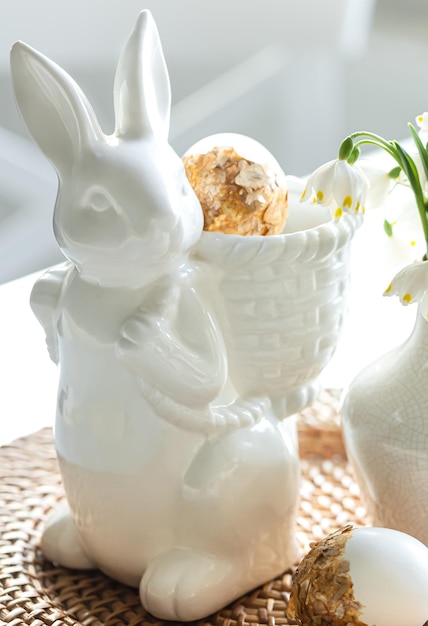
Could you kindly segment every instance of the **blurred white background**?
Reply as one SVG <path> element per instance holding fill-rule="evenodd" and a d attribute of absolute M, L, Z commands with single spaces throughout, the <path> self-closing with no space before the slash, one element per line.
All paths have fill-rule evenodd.
<path fill-rule="evenodd" d="M 110 0 L 2 0 L 0 8 L 0 284 L 63 260 L 53 236 L 51 223 L 56 191 L 56 175 L 29 138 L 15 108 L 9 70 L 9 49 L 15 40 L 22 39 L 60 64 L 74 77 L 88 95 L 106 132 L 113 129 L 112 90 L 115 65 L 121 49 L 141 9 L 150 8 L 158 25 L 171 78 L 173 102 L 171 142 L 180 154 L 198 139 L 213 132 L 232 131 L 251 135 L 269 148 L 288 174 L 305 175 L 322 163 L 336 156 L 338 144 L 350 132 L 364 128 L 397 140 L 407 135 L 407 122 L 428 108 L 428 85 L 423 70 L 428 50 L 428 3 L 424 0 L 223 0 L 208 3 L 197 0 L 127 0 L 121 3 Z M 382 219 L 372 217 L 372 255 L 366 254 L 371 240 L 356 242 L 355 283 L 344 341 L 326 375 L 327 385 L 344 385 L 362 364 L 407 334 L 413 318 L 394 301 L 382 299 L 385 277 L 393 270 L 384 268 L 387 258 L 379 246 Z M 40 393 L 39 379 L 56 377 L 44 351 L 42 334 L 27 305 L 33 276 L 19 287 L 3 291 L 0 300 L 0 351 L 8 357 L 0 364 L 8 370 L 7 392 L 2 393 L 9 417 L 30 415 L 34 394 Z M 43 411 L 43 399 L 38 398 L 38 415 L 43 421 L 52 411 Z M 10 331 L 14 324 L 23 330 L 17 338 Z M 36 332 L 38 347 L 28 348 Z M 45 400 L 53 406 L 53 393 Z M 387 328 L 381 322 L 387 318 L 391 321 Z M 383 265 L 382 273 L 376 272 L 377 265 Z M 37 367 L 38 376 L 30 374 Z M 373 336 L 366 332 L 371 325 Z"/>
<path fill-rule="evenodd" d="M 106 132 L 113 129 L 112 88 L 116 60 L 141 8 L 150 8 L 157 21 L 170 73 L 173 99 L 171 142 L 179 153 L 207 134 L 225 131 L 242 132 L 259 140 L 271 150 L 288 174 L 304 175 L 336 154 L 338 143 L 349 132 L 362 128 L 398 138 L 406 134 L 406 122 L 428 107 L 428 88 L 420 71 L 427 49 L 428 5 L 425 0 L 254 0 L 219 0 L 215 3 L 202 3 L 197 0 L 127 0 L 126 4 L 103 0 L 66 2 L 59 0 L 2 0 L 0 11 L 0 283 L 49 265 L 62 258 L 54 241 L 51 224 L 56 185 L 54 171 L 31 142 L 15 107 L 9 71 L 9 49 L 15 40 L 22 39 L 60 64 L 78 81 L 91 100 Z"/>
<path fill-rule="evenodd" d="M 406 133 L 406 122 L 428 107 L 428 87 L 420 70 L 427 51 L 428 3 L 424 0 L 251 0 L 219 0 L 215 3 L 202 3 L 197 0 L 128 0 L 124 3 L 101 0 L 66 2 L 62 0 L 2 0 L 0 11 L 0 283 L 48 265 L 62 258 L 54 241 L 51 224 L 56 182 L 53 171 L 30 140 L 15 107 L 9 71 L 9 49 L 15 40 L 22 39 L 60 64 L 79 82 L 91 100 L 107 133 L 113 129 L 112 88 L 116 60 L 141 8 L 150 8 L 157 21 L 170 73 L 173 99 L 171 142 L 180 154 L 199 138 L 214 132 L 230 131 L 246 133 L 262 142 L 271 150 L 288 174 L 303 175 L 334 156 L 341 139 L 349 132 L 361 128 L 399 139 Z"/>
<path fill-rule="evenodd" d="M 171 142 L 180 154 L 199 138 L 214 132 L 233 131 L 248 134 L 261 141 L 272 151 L 288 173 L 304 174 L 334 154 L 338 143 L 348 127 L 348 104 L 355 100 L 354 88 L 349 89 L 347 75 L 350 67 L 368 54 L 371 40 L 375 0 L 258 0 L 219 0 L 215 3 L 202 3 L 197 0 L 128 0 L 124 3 L 101 0 L 66 2 L 59 0 L 2 0 L 0 11 L 0 283 L 45 266 L 61 258 L 52 234 L 51 223 L 56 181 L 52 170 L 29 140 L 15 107 L 9 71 L 9 49 L 16 39 L 24 40 L 60 64 L 76 79 L 90 98 L 106 132 L 113 130 L 112 89 L 115 66 L 121 49 L 141 8 L 151 9 L 159 28 L 170 73 L 174 106 L 171 127 Z"/>

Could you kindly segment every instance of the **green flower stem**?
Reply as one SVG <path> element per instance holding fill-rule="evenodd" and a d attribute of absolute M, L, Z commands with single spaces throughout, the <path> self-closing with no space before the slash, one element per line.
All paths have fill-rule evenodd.
<path fill-rule="evenodd" d="M 348 136 L 353 139 L 357 139 L 360 137 L 366 138 L 356 143 L 358 144 L 371 144 L 376 146 L 382 149 L 388 153 L 395 158 L 392 143 L 384 139 L 380 136 L 374 133 L 362 131 L 358 131 Z"/>
<path fill-rule="evenodd" d="M 373 145 L 383 150 L 393 158 L 406 175 L 415 198 L 423 230 L 428 255 L 428 200 L 425 199 L 425 195 L 421 185 L 418 170 L 411 156 L 395 141 L 393 142 L 387 141 L 378 135 L 369 132 L 359 131 L 348 136 L 345 141 L 358 139 L 354 144 L 354 148 L 358 148 L 363 145 Z M 421 155 L 423 165 L 428 165 L 428 156 L 424 148 L 425 155 Z M 416 145 L 420 153 L 423 147 L 416 142 Z M 415 133 L 412 133 L 414 139 Z"/>
<path fill-rule="evenodd" d="M 419 136 L 416 130 L 410 122 L 408 125 L 411 134 L 419 153 L 426 177 L 428 178 L 428 154 L 426 149 L 423 145 Z"/>
<path fill-rule="evenodd" d="M 427 207 L 427 203 L 424 198 L 424 194 L 421 186 L 418 172 L 415 164 L 412 158 L 408 154 L 398 143 L 394 143 L 397 151 L 401 158 L 403 165 L 403 169 L 408 179 L 414 194 L 422 225 L 428 254 L 428 228 Z"/>

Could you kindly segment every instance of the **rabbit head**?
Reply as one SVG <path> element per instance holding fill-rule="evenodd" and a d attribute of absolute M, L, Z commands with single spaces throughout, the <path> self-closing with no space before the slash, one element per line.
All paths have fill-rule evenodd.
<path fill-rule="evenodd" d="M 171 103 L 169 78 L 156 25 L 149 11 L 142 11 L 119 59 L 114 83 L 115 132 L 110 136 L 105 135 L 85 94 L 66 72 L 46 57 L 23 43 L 17 42 L 11 51 L 11 67 L 16 100 L 28 130 L 57 171 L 59 184 L 54 216 L 54 229 L 60 248 L 86 278 L 104 285 L 134 283 L 141 284 L 179 264 L 182 256 L 199 238 L 203 227 L 203 218 L 200 205 L 187 180 L 181 160 L 168 143 L 169 120 Z"/>

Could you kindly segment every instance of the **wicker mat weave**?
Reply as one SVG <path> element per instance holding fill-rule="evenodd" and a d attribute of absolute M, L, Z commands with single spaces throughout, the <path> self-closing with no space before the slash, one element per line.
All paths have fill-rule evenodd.
<path fill-rule="evenodd" d="M 126 626 L 162 624 L 159 620 L 146 613 L 140 605 L 137 591 L 117 583 L 98 573 L 77 572 L 57 567 L 43 559 L 38 543 L 44 520 L 63 495 L 55 454 L 51 429 L 45 429 L 0 449 L 0 624 L 42 626 L 102 626 Z M 306 551 L 311 541 L 318 539 L 348 523 L 360 526 L 367 523 L 364 510 L 359 499 L 359 493 L 346 460 L 339 428 L 337 411 L 339 394 L 335 392 L 324 392 L 316 404 L 299 415 L 299 437 L 302 472 L 301 499 L 297 533 L 302 550 Z M 292 572 L 288 571 L 282 576 L 255 590 L 218 613 L 197 623 L 218 626 L 239 626 L 265 624 L 269 626 L 293 624 L 285 615 Z"/>

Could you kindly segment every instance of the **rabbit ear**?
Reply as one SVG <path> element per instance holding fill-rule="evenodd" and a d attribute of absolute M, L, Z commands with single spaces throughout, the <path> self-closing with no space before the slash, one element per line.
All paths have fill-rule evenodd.
<path fill-rule="evenodd" d="M 123 137 L 142 137 L 147 134 L 152 134 L 167 139 L 169 131 L 171 100 L 170 85 L 168 73 L 157 28 L 150 11 L 145 10 L 140 13 L 134 29 L 121 54 L 116 71 L 114 90 L 114 99 L 116 119 L 116 134 Z"/>
<path fill-rule="evenodd" d="M 83 148 L 104 136 L 100 128 L 93 110 L 86 97 L 74 80 L 61 68 L 36 50 L 21 42 L 16 42 L 11 50 L 11 70 L 16 100 L 24 121 L 30 133 L 60 174 L 69 171 L 74 160 L 79 157 Z"/>

